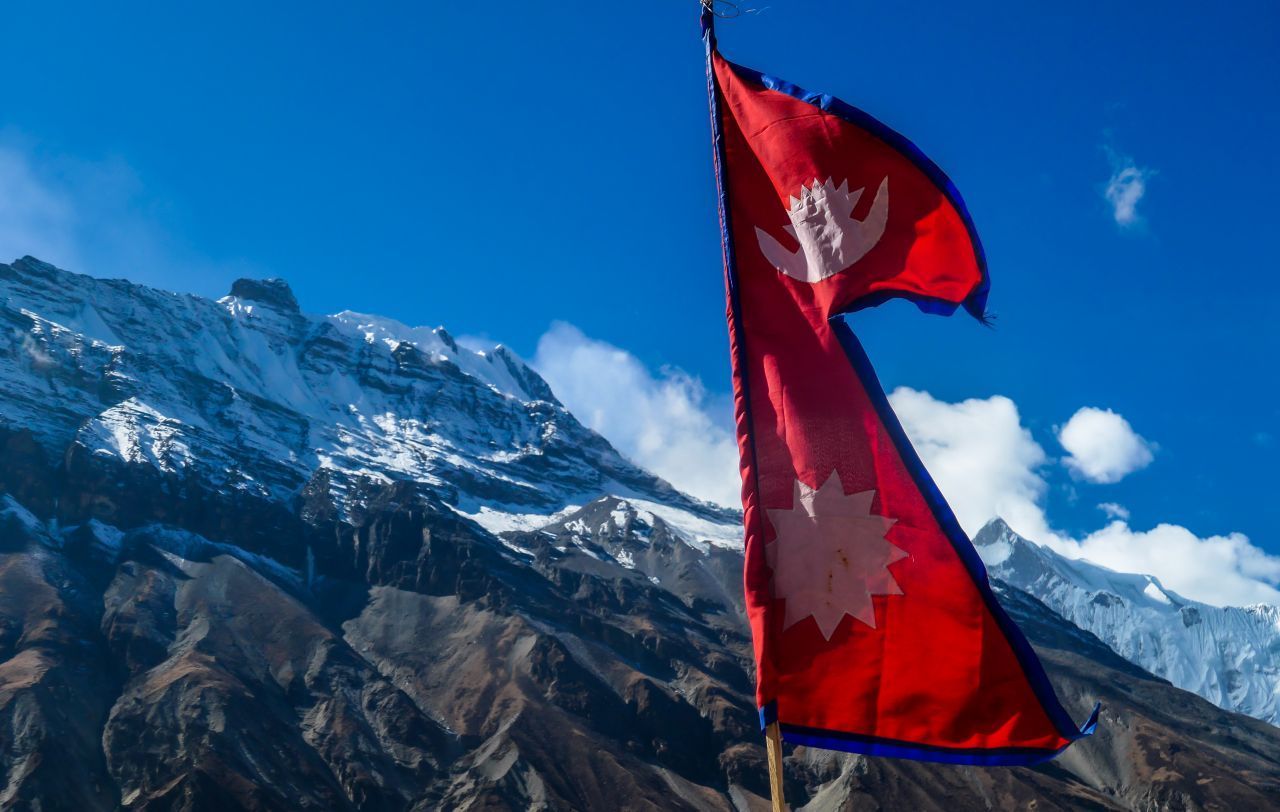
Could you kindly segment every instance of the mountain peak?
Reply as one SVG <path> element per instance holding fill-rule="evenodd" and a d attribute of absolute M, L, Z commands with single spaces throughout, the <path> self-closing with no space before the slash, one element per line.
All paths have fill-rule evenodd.
<path fill-rule="evenodd" d="M 438 326 L 431 332 L 452 352 L 456 354 L 461 351 L 456 341 L 444 326 Z"/>
<path fill-rule="evenodd" d="M 1009 541 L 1012 537 L 1021 538 L 1007 523 L 1003 518 L 996 516 L 989 520 L 972 538 L 973 544 L 978 547 L 989 545 L 1002 541 Z"/>
<path fill-rule="evenodd" d="M 1186 690 L 1192 691 L 1225 709 L 1246 713 L 1274 724 L 1280 722 L 1280 694 L 1274 677 L 1280 658 L 1280 626 L 1275 622 L 1280 609 L 1269 611 L 1250 608 L 1218 607 L 1190 600 L 1166 588 L 1154 575 L 1119 572 L 1081 558 L 1068 558 L 1053 549 L 1021 537 L 1000 520 L 992 520 L 973 538 L 990 576 L 1029 593 L 1075 625 L 1096 635 L 1124 658 Z"/>
<path fill-rule="evenodd" d="M 55 266 L 38 258 L 31 255 L 25 255 L 12 263 L 13 267 L 19 268 L 30 271 L 34 271 L 47 274 L 58 270 Z"/>
<path fill-rule="evenodd" d="M 230 296 L 259 303 L 284 312 L 299 313 L 300 307 L 289 285 L 284 279 L 278 278 L 261 279 L 239 278 L 233 283 L 230 292 Z"/>

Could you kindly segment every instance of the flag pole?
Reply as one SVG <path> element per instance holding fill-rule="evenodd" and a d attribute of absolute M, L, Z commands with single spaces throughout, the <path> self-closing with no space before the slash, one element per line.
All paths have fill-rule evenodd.
<path fill-rule="evenodd" d="M 714 9 L 715 0 L 699 0 L 701 11 L 701 28 L 705 46 L 709 104 L 713 139 L 713 150 L 718 197 L 719 215 L 726 276 L 732 290 L 732 252 L 727 229 L 727 196 L 723 172 L 724 145 L 716 82 L 712 58 L 715 46 L 714 20 L 716 16 Z M 766 747 L 772 806 L 772 812 L 787 812 L 783 782 L 783 758 L 779 722 L 775 719 L 765 727 Z"/>
<path fill-rule="evenodd" d="M 779 723 L 775 720 L 766 727 L 766 745 L 768 760 L 768 768 L 772 800 L 772 812 L 787 812 L 783 782 L 783 759 Z"/>

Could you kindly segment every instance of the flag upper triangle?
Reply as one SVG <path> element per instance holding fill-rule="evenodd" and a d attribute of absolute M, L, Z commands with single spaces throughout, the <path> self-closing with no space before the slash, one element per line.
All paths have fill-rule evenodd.
<path fill-rule="evenodd" d="M 707 33 L 708 74 L 719 186 L 746 539 L 745 590 L 757 666 L 757 699 L 763 723 L 777 720 L 787 741 L 847 751 L 970 764 L 1020 764 L 1051 757 L 1093 728 L 1093 718 L 1081 729 L 1072 723 L 1025 638 L 997 602 L 976 552 L 907 439 L 860 345 L 839 316 L 893 298 L 907 298 L 928 312 L 948 314 L 961 307 L 982 319 L 988 284 L 983 252 L 959 194 L 943 173 L 905 139 L 857 109 L 726 62 Z"/>

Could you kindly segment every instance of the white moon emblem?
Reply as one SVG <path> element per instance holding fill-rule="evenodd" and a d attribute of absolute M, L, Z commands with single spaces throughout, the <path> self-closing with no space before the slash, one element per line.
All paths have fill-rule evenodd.
<path fill-rule="evenodd" d="M 815 178 L 811 186 L 801 186 L 799 197 L 791 197 L 788 215 L 792 224 L 783 227 L 800 243 L 797 251 L 789 251 L 770 234 L 757 226 L 756 233 L 762 254 L 778 271 L 800 281 L 815 283 L 846 270 L 861 259 L 879 242 L 885 230 L 888 213 L 888 177 L 880 184 L 870 210 L 864 220 L 853 219 L 852 213 L 864 190 L 860 188 L 850 193 L 847 179 L 836 188 L 831 177 L 821 183 Z"/>

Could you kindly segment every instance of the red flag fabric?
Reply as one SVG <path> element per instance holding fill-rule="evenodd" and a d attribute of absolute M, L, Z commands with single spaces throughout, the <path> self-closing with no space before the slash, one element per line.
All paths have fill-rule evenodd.
<path fill-rule="evenodd" d="M 992 595 L 982 562 L 907 440 L 858 342 L 839 316 L 895 297 L 911 299 L 928 312 L 949 314 L 961 306 L 982 319 L 988 286 L 983 252 L 959 195 L 944 174 L 909 142 L 859 110 L 727 62 L 717 52 L 707 26 L 708 79 L 717 159 L 746 539 L 745 589 L 754 642 L 762 725 L 777 719 L 785 741 L 856 752 L 972 764 L 1019 764 L 1051 757 L 1094 727 L 1076 728 L 1057 699 L 1034 652 Z"/>

